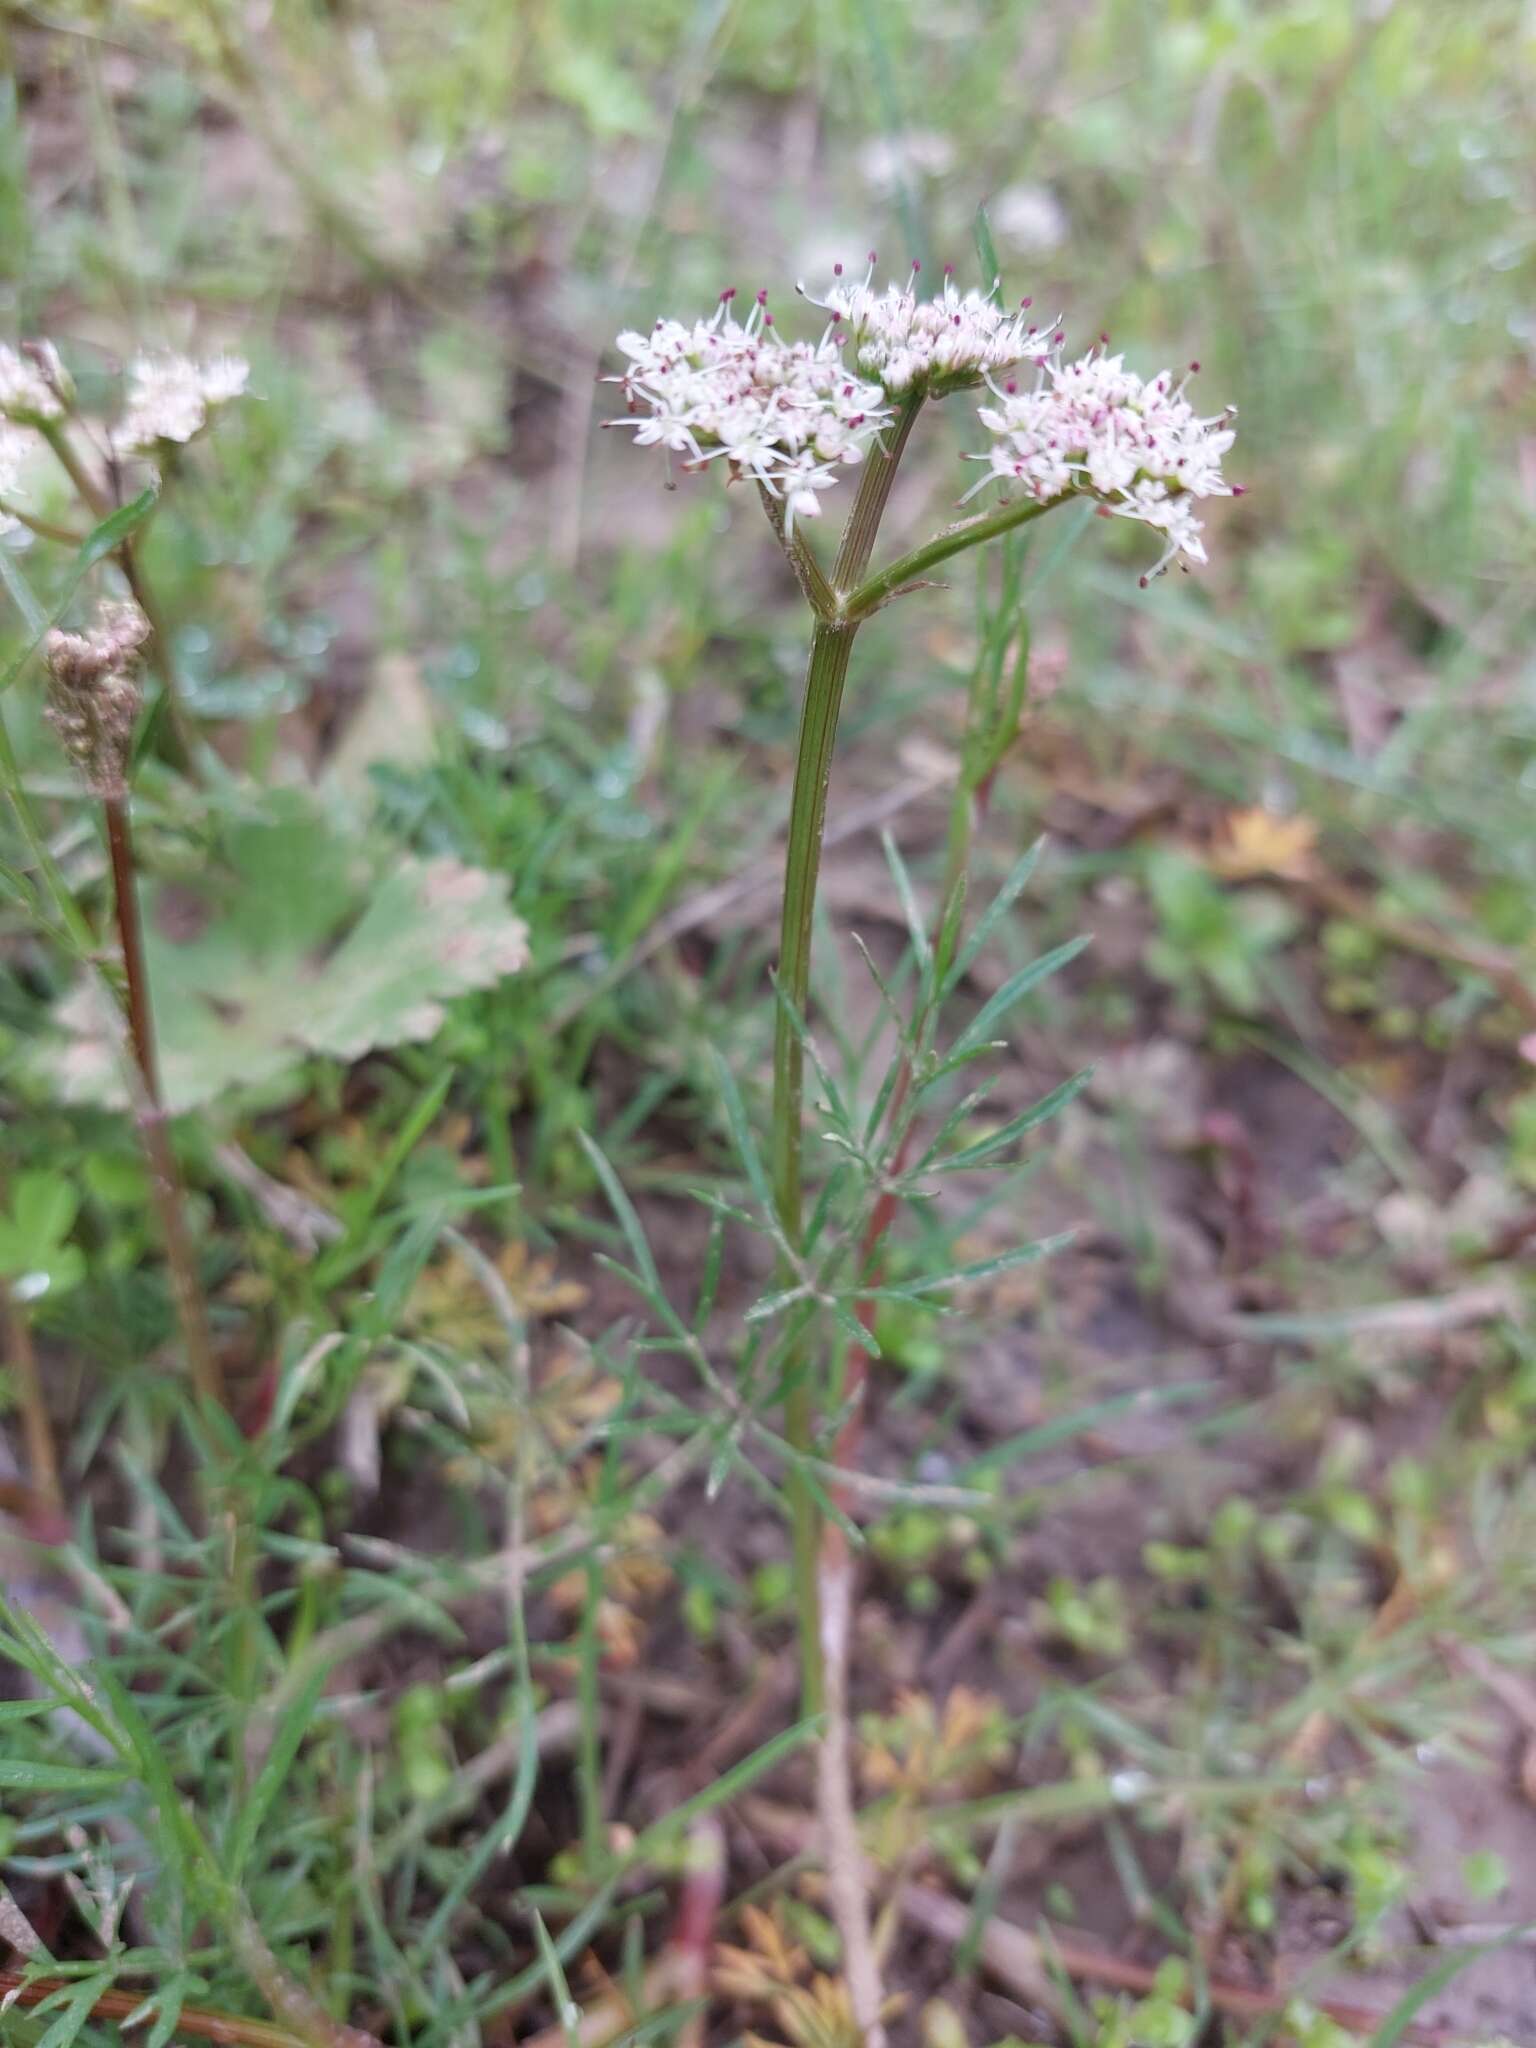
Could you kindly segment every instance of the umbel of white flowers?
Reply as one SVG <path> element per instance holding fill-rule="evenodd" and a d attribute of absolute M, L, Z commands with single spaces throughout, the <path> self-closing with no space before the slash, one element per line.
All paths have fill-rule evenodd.
<path fill-rule="evenodd" d="M 204 430 L 217 410 L 246 391 L 250 369 L 243 359 L 226 355 L 201 364 L 178 356 L 138 356 L 130 366 L 126 407 L 113 432 L 114 444 L 123 452 L 150 453 L 163 444 L 186 444 Z"/>
<path fill-rule="evenodd" d="M 103 430 L 114 457 L 166 458 L 174 447 L 191 441 L 212 424 L 216 412 L 246 391 L 249 366 L 239 357 L 225 356 L 201 363 L 176 355 L 138 355 L 129 363 L 122 416 Z M 43 436 L 61 451 L 66 450 L 76 411 L 76 389 L 53 343 L 36 339 L 16 348 L 0 342 L 0 536 L 13 531 L 28 519 L 10 509 L 24 478 L 28 455 Z"/>
<path fill-rule="evenodd" d="M 1144 583 L 1178 557 L 1207 560 L 1196 504 L 1209 497 L 1241 495 L 1222 475 L 1221 458 L 1234 442 L 1233 409 L 1202 418 L 1169 371 L 1144 381 L 1100 345 L 1079 360 L 1063 363 L 1058 323 L 1031 323 L 1029 298 L 1010 312 L 993 293 L 960 292 L 948 270 L 938 294 L 919 299 L 917 265 L 907 283 L 874 289 L 873 255 L 863 283 L 844 282 L 840 265 L 820 305 L 831 317 L 818 342 L 787 341 L 778 333 L 761 291 L 745 323 L 736 320 L 728 291 L 711 317 L 690 325 L 662 319 L 649 335 L 620 334 L 627 418 L 639 445 L 660 445 L 692 470 L 719 458 L 733 476 L 750 478 L 784 504 L 785 526 L 820 514 L 822 496 L 904 406 L 985 383 L 994 402 L 977 410 L 991 443 L 979 456 L 987 472 L 968 496 L 992 483 L 1045 504 L 1088 496 L 1105 515 L 1132 518 L 1160 532 L 1164 550 Z M 1034 372 L 1027 391 L 1008 373 Z"/>
<path fill-rule="evenodd" d="M 224 356 L 200 363 L 182 356 L 140 354 L 129 363 L 123 414 L 108 432 L 118 454 L 147 455 L 171 445 L 188 443 L 207 427 L 218 410 L 247 390 L 249 366 L 239 357 Z M 52 343 L 37 340 L 17 349 L 0 343 L 0 418 L 20 428 L 57 429 L 74 407 L 74 388 Z"/>
<path fill-rule="evenodd" d="M 744 322 L 733 311 L 734 291 L 725 292 L 712 317 L 689 324 L 660 319 L 648 335 L 624 331 L 616 343 L 630 364 L 617 380 L 624 388 L 630 417 L 615 423 L 635 427 L 637 445 L 659 445 L 694 468 L 722 456 L 733 474 L 756 479 L 769 494 L 784 501 L 787 526 L 820 513 L 819 495 L 837 481 L 837 466 L 859 462 L 873 434 L 891 417 L 881 385 L 860 379 L 849 367 L 832 328 L 817 342 L 787 342 L 779 335 L 761 291 Z"/>
<path fill-rule="evenodd" d="M 1164 552 L 1142 583 L 1159 574 L 1179 554 L 1202 564 L 1208 559 L 1195 504 L 1211 496 L 1240 496 L 1243 487 L 1224 480 L 1220 459 L 1234 443 L 1233 408 L 1211 418 L 1197 415 L 1185 395 L 1186 378 L 1177 382 L 1168 370 L 1147 383 L 1101 348 L 1072 363 L 1046 362 L 1030 392 L 992 387 L 997 404 L 979 408 L 980 421 L 993 437 L 988 452 L 974 458 L 987 464 L 986 473 L 968 496 L 994 482 L 1047 503 L 1067 494 L 1092 495 L 1104 512 L 1141 521 L 1163 534 Z"/>

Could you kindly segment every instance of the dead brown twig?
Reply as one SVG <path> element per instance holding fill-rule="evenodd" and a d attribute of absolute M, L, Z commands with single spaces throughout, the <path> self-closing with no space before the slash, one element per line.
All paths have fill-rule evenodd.
<path fill-rule="evenodd" d="M 854 1576 L 846 1536 L 840 1524 L 829 1519 L 823 1528 L 819 1566 L 824 1728 L 817 1755 L 817 1803 L 830 1899 L 843 1950 L 843 1967 L 855 2024 L 865 2048 L 885 2048 L 886 2036 L 881 2014 L 884 2001 L 879 1966 L 872 1937 L 866 1868 L 852 1796 L 852 1748 L 848 1709 L 848 1671 Z"/>
<path fill-rule="evenodd" d="M 177 2022 L 176 2033 L 195 2039 L 225 2044 L 225 2048 L 300 2048 L 299 2037 L 279 2025 L 201 2007 L 183 2006 Z M 0 2000 L 23 2007 L 34 2007 L 56 1992 L 72 1988 L 75 1980 L 43 1976 L 26 1977 L 22 1971 L 0 1968 Z M 103 1992 L 92 2004 L 92 2017 L 121 2022 L 144 2006 L 144 1992 L 114 1989 Z"/>

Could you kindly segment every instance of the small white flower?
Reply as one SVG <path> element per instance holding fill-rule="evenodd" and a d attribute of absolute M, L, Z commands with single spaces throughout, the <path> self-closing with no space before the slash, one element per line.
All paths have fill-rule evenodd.
<path fill-rule="evenodd" d="M 847 332 L 849 353 L 859 370 L 878 380 L 887 394 L 898 398 L 919 390 L 934 396 L 975 383 L 988 373 L 1002 373 L 1023 363 L 1044 361 L 1053 347 L 1055 327 L 1029 321 L 1030 299 L 1011 312 L 991 293 L 961 291 L 947 269 L 940 292 L 930 299 L 918 298 L 916 265 L 907 284 L 873 288 L 874 257 L 862 284 L 842 279 L 841 267 L 824 299 L 810 300 L 832 314 L 833 330 Z"/>
<path fill-rule="evenodd" d="M 1047 254 L 1061 245 L 1068 233 L 1067 217 L 1061 202 L 1049 186 L 1035 182 L 1021 182 L 1000 191 L 989 204 L 988 210 L 992 227 L 999 238 L 1016 249 L 1031 255 Z"/>
<path fill-rule="evenodd" d="M 792 531 L 794 519 L 819 517 L 822 509 L 819 494 L 832 487 L 837 481 L 835 470 L 818 460 L 815 451 L 804 451 L 779 471 L 775 480 L 785 502 L 785 530 Z"/>
<path fill-rule="evenodd" d="M 69 389 L 67 377 L 51 342 L 30 343 L 28 354 L 0 343 L 0 416 L 24 425 L 37 425 L 61 419 L 65 409 L 59 393 Z"/>
<path fill-rule="evenodd" d="M 147 453 L 163 443 L 187 444 L 208 426 L 212 413 L 246 391 L 250 367 L 241 358 L 225 356 L 203 364 L 179 356 L 140 356 L 131 363 L 126 408 L 114 432 L 115 445 L 124 452 Z"/>
<path fill-rule="evenodd" d="M 24 431 L 0 422 L 0 501 L 13 501 L 17 496 L 25 464 L 30 453 L 29 437 Z M 20 523 L 8 513 L 0 511 L 0 535 L 16 530 Z"/>
<path fill-rule="evenodd" d="M 751 478 L 784 503 L 786 524 L 820 513 L 819 494 L 837 481 L 835 465 L 856 463 L 888 414 L 880 387 L 853 375 L 833 329 L 817 343 L 783 341 L 774 326 L 761 293 L 744 323 L 736 318 L 728 292 L 712 317 L 689 326 L 674 320 L 660 320 L 648 336 L 626 330 L 616 341 L 629 366 L 616 379 L 628 398 L 629 416 L 609 424 L 633 427 L 638 445 L 660 445 L 695 467 L 722 457 L 733 474 Z"/>
<path fill-rule="evenodd" d="M 893 137 L 878 137 L 865 144 L 858 153 L 858 167 L 865 181 L 874 191 L 884 194 L 895 193 L 911 178 L 939 178 L 947 173 L 954 161 L 954 147 L 945 135 L 932 130 L 911 130 Z"/>
<path fill-rule="evenodd" d="M 1097 350 L 1072 363 L 1045 362 L 1033 390 L 996 392 L 998 404 L 979 408 L 979 418 L 992 436 L 982 485 L 994 481 L 1046 503 L 1074 492 L 1095 497 L 1107 513 L 1140 521 L 1163 534 L 1164 551 L 1144 582 L 1159 574 L 1176 555 L 1201 563 L 1208 560 L 1195 507 L 1202 498 L 1241 494 L 1222 474 L 1221 459 L 1234 442 L 1233 411 L 1201 418 L 1185 396 L 1185 386 L 1166 371 L 1147 383 L 1126 368 L 1122 358 Z"/>

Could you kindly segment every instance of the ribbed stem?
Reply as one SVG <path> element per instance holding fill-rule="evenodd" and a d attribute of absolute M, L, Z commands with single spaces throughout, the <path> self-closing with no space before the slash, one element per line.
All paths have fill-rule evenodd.
<path fill-rule="evenodd" d="M 904 449 L 923 402 L 920 395 L 905 401 L 883 449 L 877 444 L 869 454 L 854 505 L 837 552 L 832 581 L 840 603 L 865 575 Z"/>
<path fill-rule="evenodd" d="M 813 633 L 801 718 L 786 856 L 778 977 L 779 1002 L 775 1022 L 771 1168 L 776 1209 L 784 1239 L 798 1247 L 802 1223 L 803 1046 L 791 1012 L 804 1021 L 808 1000 L 814 915 L 831 759 L 856 627 L 836 627 L 822 621 Z M 787 1476 L 804 1701 L 807 1712 L 819 1712 L 822 1696 L 822 1656 L 818 1570 L 821 1512 L 806 1471 L 793 1465 Z M 796 1451 L 809 1457 L 815 1446 L 816 1406 L 810 1355 L 798 1344 L 785 1364 L 784 1422 L 786 1439 Z"/>
<path fill-rule="evenodd" d="M 803 1047 L 793 1017 L 805 1020 L 809 995 L 812 937 L 830 771 L 844 689 L 857 623 L 820 617 L 812 636 L 798 738 L 786 854 L 778 974 L 780 1001 L 775 1021 L 771 1169 L 778 1221 L 789 1246 L 798 1247 L 802 1222 Z M 822 1652 L 818 1577 L 821 1513 L 806 1471 L 794 1466 L 788 1476 L 795 1595 L 799 1624 L 803 1689 L 807 1712 L 819 1711 L 822 1697 Z M 906 404 L 885 448 L 871 451 L 838 552 L 832 578 L 834 600 L 858 581 L 867 567 L 898 465 L 921 401 Z M 795 1450 L 808 1457 L 815 1445 L 816 1407 L 812 1357 L 797 1345 L 785 1365 L 785 1436 Z"/>

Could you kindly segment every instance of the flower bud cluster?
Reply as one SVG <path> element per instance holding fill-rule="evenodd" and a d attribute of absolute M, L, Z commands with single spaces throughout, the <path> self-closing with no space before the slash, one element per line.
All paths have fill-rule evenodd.
<path fill-rule="evenodd" d="M 149 622 L 134 603 L 101 606 L 94 629 L 85 634 L 53 629 L 44 643 L 48 673 L 48 717 L 64 749 L 95 793 L 109 799 L 124 795 L 133 731 L 140 702 L 141 649 L 150 632 Z"/>

